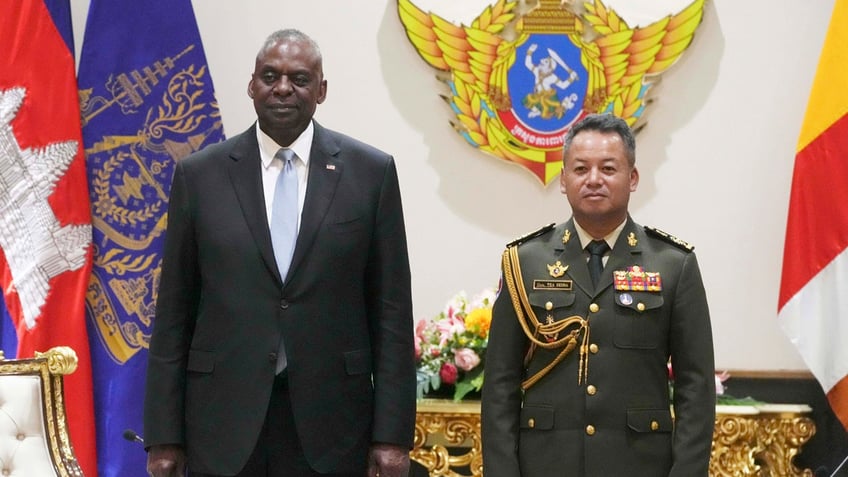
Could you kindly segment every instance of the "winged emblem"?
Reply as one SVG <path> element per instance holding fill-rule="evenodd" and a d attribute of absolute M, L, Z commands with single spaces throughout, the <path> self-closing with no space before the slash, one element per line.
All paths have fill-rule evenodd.
<path fill-rule="evenodd" d="M 539 0 L 533 9 L 522 15 L 516 13 L 517 1 L 500 0 L 488 6 L 468 25 L 458 25 L 431 12 L 424 12 L 409 0 L 398 0 L 399 16 L 409 39 L 421 57 L 431 66 L 444 73 L 440 75 L 450 89 L 444 96 L 456 117 L 451 126 L 472 146 L 488 154 L 524 166 L 546 186 L 559 174 L 563 137 L 573 123 L 589 113 L 612 112 L 636 129 L 648 104 L 647 93 L 660 75 L 678 59 L 689 45 L 702 19 L 705 0 L 695 0 L 681 11 L 643 27 L 631 27 L 600 0 L 584 3 L 580 12 L 560 0 Z"/>

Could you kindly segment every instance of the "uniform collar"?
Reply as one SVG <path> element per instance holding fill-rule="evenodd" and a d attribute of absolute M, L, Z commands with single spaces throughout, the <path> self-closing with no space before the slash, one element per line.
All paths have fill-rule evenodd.
<path fill-rule="evenodd" d="M 627 223 L 627 219 L 624 219 L 614 230 L 604 237 L 602 238 L 609 246 L 612 250 L 619 236 Z M 574 226 L 581 244 L 581 249 L 584 249 L 591 241 L 596 240 L 587 231 L 580 226 L 576 219 L 574 219 Z"/>

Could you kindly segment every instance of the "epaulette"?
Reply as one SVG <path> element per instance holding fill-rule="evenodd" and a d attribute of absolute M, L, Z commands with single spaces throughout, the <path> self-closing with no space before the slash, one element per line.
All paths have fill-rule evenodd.
<path fill-rule="evenodd" d="M 544 226 L 539 229 L 532 232 L 524 235 L 506 244 L 507 248 L 520 244 L 526 241 L 539 236 L 553 229 L 556 225 L 555 223 L 551 223 Z"/>
<path fill-rule="evenodd" d="M 688 252 L 694 251 L 694 246 L 666 232 L 656 228 L 648 226 L 643 226 L 644 230 L 649 234 L 662 240 L 678 247 Z"/>

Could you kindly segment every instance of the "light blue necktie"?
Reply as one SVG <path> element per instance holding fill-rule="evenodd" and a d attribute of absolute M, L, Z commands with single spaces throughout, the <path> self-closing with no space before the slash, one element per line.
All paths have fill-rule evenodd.
<path fill-rule="evenodd" d="M 283 161 L 283 167 L 277 178 L 271 210 L 272 214 L 270 227 L 275 258 L 281 278 L 285 280 L 291 261 L 297 236 L 297 224 L 299 212 L 298 203 L 298 180 L 294 161 L 296 156 L 291 149 L 280 149 L 274 157 Z"/>
<path fill-rule="evenodd" d="M 294 161 L 297 155 L 290 149 L 280 149 L 274 157 L 283 161 L 283 168 L 277 179 L 272 203 L 270 228 L 273 248 L 275 258 L 281 278 L 285 281 L 290 265 L 296 241 L 298 230 L 297 224 L 299 212 L 298 201 L 298 179 Z M 287 362 L 283 340 L 281 338 L 277 358 L 276 371 L 278 375 L 286 366 Z"/>

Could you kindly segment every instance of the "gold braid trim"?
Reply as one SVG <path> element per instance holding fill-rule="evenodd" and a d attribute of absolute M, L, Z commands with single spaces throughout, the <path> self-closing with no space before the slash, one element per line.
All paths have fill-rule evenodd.
<path fill-rule="evenodd" d="M 524 362 L 528 364 L 536 346 L 548 349 L 563 348 L 554 360 L 529 378 L 522 382 L 521 388 L 526 391 L 547 374 L 576 347 L 579 334 L 585 327 L 586 331 L 581 348 L 579 384 L 588 374 L 587 359 L 584 358 L 587 345 L 589 332 L 588 321 L 577 315 L 551 323 L 541 323 L 533 311 L 521 278 L 521 272 L 517 246 L 511 246 L 503 253 L 502 262 L 507 290 L 513 305 L 518 322 L 532 345 Z M 561 339 L 559 334 L 574 325 L 578 326 Z M 540 334 L 545 340 L 539 339 Z"/>

